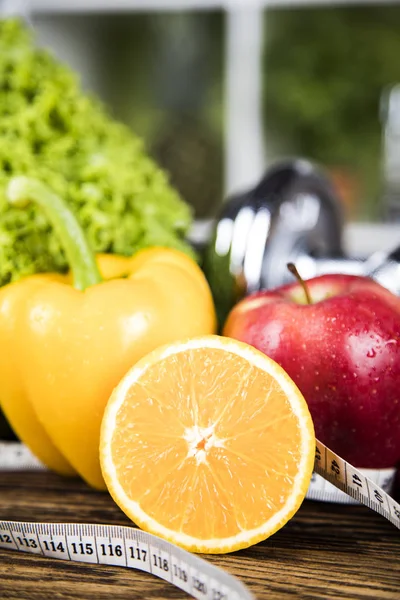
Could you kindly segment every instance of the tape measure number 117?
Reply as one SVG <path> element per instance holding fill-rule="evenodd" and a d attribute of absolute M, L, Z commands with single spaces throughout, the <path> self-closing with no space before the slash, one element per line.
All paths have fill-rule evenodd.
<path fill-rule="evenodd" d="M 15 521 L 0 521 L 0 548 L 41 555 L 47 557 L 79 562 L 128 567 L 148 572 L 180 588 L 195 598 L 211 600 L 251 600 L 255 597 L 240 580 L 206 561 L 156 536 L 132 527 L 91 524 L 19 522 Z M 400 529 L 400 505 L 380 486 L 317 440 L 314 470 L 326 481 L 345 494 L 374 510 Z M 14 470 L 18 468 L 42 468 L 39 462 L 21 445 L 0 443 L 0 470 Z"/>

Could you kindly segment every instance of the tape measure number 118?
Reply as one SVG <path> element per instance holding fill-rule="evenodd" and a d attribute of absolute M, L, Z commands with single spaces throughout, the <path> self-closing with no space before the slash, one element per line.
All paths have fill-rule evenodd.
<path fill-rule="evenodd" d="M 156 536 L 132 527 L 91 524 L 18 522 L 12 521 L 0 521 L 0 548 L 31 553 L 53 558 L 79 562 L 128 567 L 148 572 L 180 588 L 195 598 L 211 600 L 251 600 L 255 597 L 244 584 L 232 575 L 202 559 Z M 335 488 L 378 513 L 400 529 L 400 506 L 382 487 L 330 450 L 317 440 L 314 470 L 326 481 L 331 483 Z M 23 446 L 0 443 L 0 470 L 9 470 L 19 468 L 41 468 L 40 464 Z"/>

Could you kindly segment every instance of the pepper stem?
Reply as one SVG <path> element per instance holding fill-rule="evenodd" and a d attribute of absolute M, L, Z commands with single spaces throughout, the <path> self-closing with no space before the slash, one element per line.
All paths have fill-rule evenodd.
<path fill-rule="evenodd" d="M 94 255 L 86 239 L 82 229 L 75 216 L 65 202 L 45 184 L 36 179 L 23 176 L 18 176 L 11 179 L 8 185 L 6 194 L 9 203 L 17 207 L 24 208 L 32 201 L 39 205 L 45 212 L 60 240 L 73 275 L 73 284 L 76 289 L 83 290 L 102 281 L 102 279 L 96 263 Z"/>
<path fill-rule="evenodd" d="M 305 296 L 306 302 L 306 304 L 312 304 L 311 296 L 310 295 L 307 284 L 306 283 L 300 275 L 294 263 L 288 263 L 287 266 L 288 270 L 293 274 L 302 287 Z"/>

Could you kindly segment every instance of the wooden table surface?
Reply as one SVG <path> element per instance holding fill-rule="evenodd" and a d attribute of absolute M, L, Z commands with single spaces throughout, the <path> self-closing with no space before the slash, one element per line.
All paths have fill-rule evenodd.
<path fill-rule="evenodd" d="M 400 599 L 400 531 L 383 518 L 365 507 L 315 502 L 306 500 L 296 515 L 284 528 L 264 542 L 245 550 L 227 555 L 204 557 L 239 578 L 251 589 L 257 599 L 277 600 L 299 598 L 310 600 L 338 598 L 352 600 Z M 186 593 L 150 574 L 119 567 L 80 564 L 0 549 L 0 599 L 37 600 L 47 599 L 106 600 L 184 599 L 189 597 Z M 24 473 L 0 472 L 0 520 L 98 523 L 132 525 L 107 494 L 93 491 L 80 481 L 66 480 L 47 472 L 32 471 Z"/>

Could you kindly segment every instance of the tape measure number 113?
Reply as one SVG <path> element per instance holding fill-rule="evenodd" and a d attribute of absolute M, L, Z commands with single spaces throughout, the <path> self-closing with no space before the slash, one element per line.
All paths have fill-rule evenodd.
<path fill-rule="evenodd" d="M 35 554 L 53 558 L 86 563 L 120 566 L 146 571 L 180 588 L 195 598 L 211 600 L 254 600 L 253 594 L 240 580 L 208 562 L 156 536 L 132 527 L 91 524 L 22 522 L 12 521 L 0 521 L 0 548 Z M 314 470 L 322 479 L 347 496 L 377 512 L 400 530 L 400 505 L 378 484 L 329 449 L 317 440 Z M 0 443 L 0 470 L 31 469 L 42 469 L 42 465 L 22 445 Z M 313 493 L 311 484 L 309 494 Z"/>

